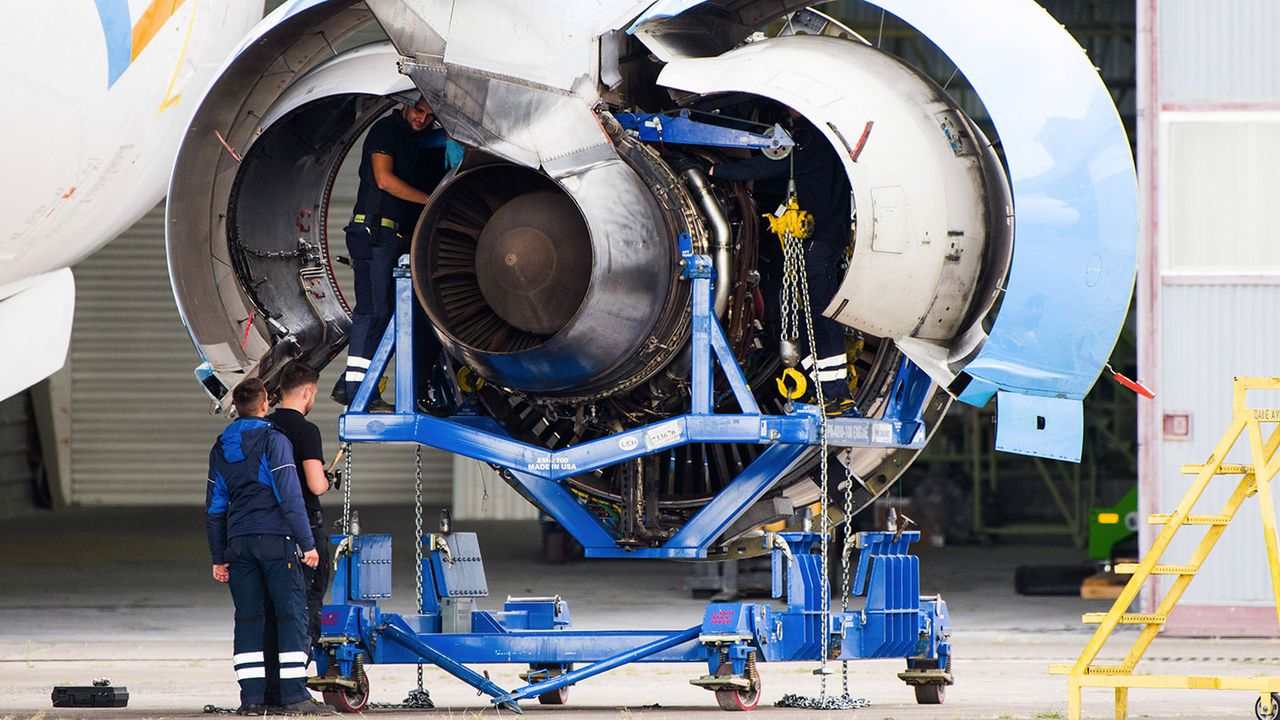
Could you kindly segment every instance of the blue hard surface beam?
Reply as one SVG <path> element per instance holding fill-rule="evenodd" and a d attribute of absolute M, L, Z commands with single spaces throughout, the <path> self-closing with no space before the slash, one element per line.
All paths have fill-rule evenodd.
<path fill-rule="evenodd" d="M 397 348 L 414 349 L 414 338 L 413 316 L 416 303 L 412 287 L 408 255 L 403 255 L 399 261 L 399 265 L 393 272 L 395 276 L 396 311 L 394 323 Z M 415 409 L 415 386 L 413 372 L 413 352 L 396 352 L 396 366 L 395 407 L 397 413 L 413 413 Z"/>
<path fill-rule="evenodd" d="M 623 665 L 638 661 L 667 649 L 698 638 L 703 628 L 699 625 L 626 651 L 606 659 L 542 682 L 528 685 L 494 700 L 495 704 L 513 703 L 519 700 L 568 686 Z"/>
<path fill-rule="evenodd" d="M 713 498 L 673 536 L 664 544 L 664 548 L 694 547 L 703 549 L 716 539 L 726 528 L 767 491 L 774 486 L 790 467 L 809 450 L 808 446 L 778 444 L 768 448 L 728 485 Z"/>
<path fill-rule="evenodd" d="M 488 678 L 455 661 L 442 653 L 421 642 L 415 635 L 392 624 L 382 627 L 382 634 L 437 666 L 483 693 L 495 698 L 494 702 L 520 715 L 522 711 L 516 702 L 506 696 L 506 691 Z"/>

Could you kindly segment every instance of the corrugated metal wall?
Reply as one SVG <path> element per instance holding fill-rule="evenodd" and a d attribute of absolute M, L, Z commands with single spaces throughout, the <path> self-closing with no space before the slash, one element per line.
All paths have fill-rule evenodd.
<path fill-rule="evenodd" d="M 163 209 L 161 205 L 97 254 L 75 268 L 78 295 L 71 350 L 72 374 L 72 486 L 74 503 L 89 505 L 186 505 L 203 503 L 208 449 L 226 418 L 208 415 L 208 404 L 191 371 L 199 360 L 176 309 L 169 284 L 163 238 Z M 413 497 L 413 449 L 408 447 L 364 445 L 356 449 L 354 471 L 353 496 L 357 503 L 410 503 Z M 427 450 L 424 461 L 424 501 L 433 504 L 449 504 L 453 466 L 447 454 Z M 322 395 L 311 418 L 325 431 L 328 455 L 335 453 L 338 406 L 326 398 L 339 370 L 335 365 L 321 379 Z M 335 191 L 334 208 L 339 217 L 346 213 L 355 191 L 344 183 Z"/>
<path fill-rule="evenodd" d="M 0 517 L 9 517 L 26 511 L 35 506 L 33 488 L 34 453 L 38 453 L 35 437 L 34 421 L 31 412 L 30 391 L 25 391 L 0 402 Z"/>
<path fill-rule="evenodd" d="M 489 520 L 535 520 L 538 515 L 537 509 L 517 493 L 488 465 L 476 460 L 455 455 L 453 465 L 453 518 L 460 520 L 484 519 Z"/>
<path fill-rule="evenodd" d="M 1232 419 L 1232 377 L 1280 374 L 1280 284 L 1165 285 L 1162 298 L 1163 330 L 1161 357 L 1164 369 L 1160 400 L 1165 413 L 1190 413 L 1192 434 L 1188 440 L 1162 440 L 1160 496 L 1164 512 L 1170 511 L 1184 494 L 1192 477 L 1179 474 L 1180 465 L 1204 462 Z M 1249 499 L 1185 594 L 1183 604 L 1206 605 L 1264 605 L 1272 602 L 1257 501 Z M 1212 483 L 1197 509 L 1202 513 L 1218 512 L 1240 478 L 1226 475 Z M 1204 531 L 1191 527 L 1178 535 L 1165 557 L 1167 563 L 1185 563 Z M 1280 394 L 1251 393 L 1250 405 L 1280 407 Z M 1247 440 L 1234 455 L 1234 462 L 1249 463 Z M 1166 589 L 1170 578 L 1161 578 Z"/>
<path fill-rule="evenodd" d="M 1280 44 L 1275 41 L 1280 32 L 1280 2 L 1268 0 L 1160 0 L 1158 21 L 1161 101 L 1176 103 L 1207 101 L 1260 102 L 1280 100 Z"/>

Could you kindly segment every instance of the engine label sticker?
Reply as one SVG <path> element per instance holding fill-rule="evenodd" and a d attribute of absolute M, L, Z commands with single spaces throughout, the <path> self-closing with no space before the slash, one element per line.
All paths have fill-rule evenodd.
<path fill-rule="evenodd" d="M 656 426 L 645 433 L 645 440 L 646 448 L 650 450 L 671 445 L 679 441 L 683 434 L 681 425 L 677 420 Z"/>
<path fill-rule="evenodd" d="M 875 423 L 872 427 L 872 441 L 876 443 L 882 443 L 887 444 L 893 442 L 893 431 L 892 426 L 886 423 Z"/>
<path fill-rule="evenodd" d="M 630 451 L 635 449 L 638 447 L 639 441 L 636 437 L 631 436 L 621 438 L 618 442 L 618 447 L 623 451 Z"/>
<path fill-rule="evenodd" d="M 843 444 L 861 444 L 869 442 L 870 434 L 865 422 L 844 421 L 830 423 L 827 430 L 829 442 Z"/>
<path fill-rule="evenodd" d="M 542 459 L 529 462 L 527 468 L 533 472 L 541 472 L 560 471 L 575 472 L 579 469 L 575 463 L 559 458 L 551 458 L 549 459 Z"/>

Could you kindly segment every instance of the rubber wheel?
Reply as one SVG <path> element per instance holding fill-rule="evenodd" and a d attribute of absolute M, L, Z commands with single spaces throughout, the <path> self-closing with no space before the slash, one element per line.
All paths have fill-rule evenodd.
<path fill-rule="evenodd" d="M 567 704 L 569 692 L 569 687 L 565 686 L 556 690 L 549 691 L 538 695 L 538 700 L 541 705 L 563 705 Z"/>
<path fill-rule="evenodd" d="M 564 565 L 568 558 L 568 539 L 566 531 L 555 529 L 543 534 L 543 555 L 545 563 L 553 565 Z"/>
<path fill-rule="evenodd" d="M 1258 720 L 1276 720 L 1280 715 L 1280 694 L 1272 693 L 1272 711 L 1264 715 L 1261 708 L 1261 697 L 1255 703 L 1255 715 Z"/>
<path fill-rule="evenodd" d="M 367 706 L 369 702 L 369 684 L 366 676 L 361 683 L 359 688 L 355 690 L 343 689 L 327 690 L 322 693 L 324 702 L 342 713 L 361 713 Z"/>
<path fill-rule="evenodd" d="M 945 696 L 946 686 L 942 684 L 931 684 L 927 685 L 918 685 L 914 686 L 915 695 L 917 704 L 926 705 L 936 705 L 943 704 L 945 700 Z"/>
<path fill-rule="evenodd" d="M 751 690 L 716 690 L 715 695 L 717 703 L 722 710 L 729 711 L 749 711 L 755 709 L 759 702 L 762 686 L 761 680 L 756 676 L 754 686 Z M 716 674 L 721 676 L 732 675 L 732 665 L 727 663 L 721 665 Z"/>

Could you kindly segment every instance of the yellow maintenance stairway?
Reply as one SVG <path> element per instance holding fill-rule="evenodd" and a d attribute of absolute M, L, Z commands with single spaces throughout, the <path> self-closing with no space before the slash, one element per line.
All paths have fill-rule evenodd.
<path fill-rule="evenodd" d="M 1149 516 L 1149 523 L 1163 526 L 1141 563 L 1117 565 L 1116 571 L 1133 575 L 1109 612 L 1084 614 L 1083 622 L 1099 626 L 1074 664 L 1051 665 L 1049 673 L 1068 675 L 1069 720 L 1081 719 L 1081 694 L 1084 687 L 1114 688 L 1116 720 L 1128 717 L 1128 688 L 1250 690 L 1260 694 L 1254 709 L 1259 720 L 1275 720 L 1280 714 L 1280 676 L 1203 676 L 1135 674 L 1135 668 L 1228 525 L 1248 498 L 1257 495 L 1262 519 L 1273 596 L 1280 599 L 1280 550 L 1277 546 L 1276 515 L 1271 483 L 1280 467 L 1276 452 L 1280 444 L 1280 408 L 1250 409 L 1245 401 L 1249 390 L 1280 390 L 1280 378 L 1235 378 L 1233 394 L 1233 420 L 1205 464 L 1182 466 L 1182 473 L 1196 476 L 1174 512 Z M 1127 655 L 1118 665 L 1093 665 L 1117 625 L 1143 625 Z M 1148 578 L 1157 574 L 1177 577 L 1151 614 L 1127 612 Z M 1207 485 L 1223 478 L 1240 478 L 1227 503 L 1216 514 L 1192 514 Z M 1187 526 L 1205 527 L 1203 538 L 1188 560 L 1164 563 L 1163 555 L 1177 532 Z M 1253 464 L 1235 465 L 1222 463 L 1243 436 L 1247 439 Z M 1273 425 L 1264 440 L 1263 423 Z M 1280 601 L 1276 615 L 1280 621 Z"/>

